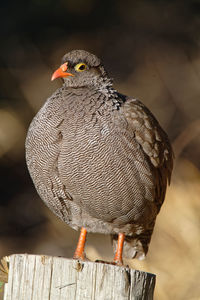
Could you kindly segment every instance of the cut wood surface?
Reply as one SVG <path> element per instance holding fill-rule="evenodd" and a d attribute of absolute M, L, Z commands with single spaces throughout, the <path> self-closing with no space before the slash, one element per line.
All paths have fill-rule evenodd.
<path fill-rule="evenodd" d="M 42 255 L 14 254 L 9 257 L 9 266 L 8 283 L 5 285 L 4 300 L 92 300 L 141 300 L 149 300 L 153 299 L 153 295 L 155 283 L 155 275 L 148 273 L 123 267 L 115 266 L 110 264 L 90 262 L 85 262 L 59 257 L 54 257 Z"/>

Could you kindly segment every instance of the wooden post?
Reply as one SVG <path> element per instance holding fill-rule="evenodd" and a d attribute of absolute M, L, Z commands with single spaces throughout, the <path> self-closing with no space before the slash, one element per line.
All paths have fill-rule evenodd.
<path fill-rule="evenodd" d="M 16 254 L 9 257 L 9 265 L 8 282 L 5 286 L 4 296 L 4 300 L 92 300 L 152 300 L 155 283 L 155 275 L 137 270 L 130 269 L 127 267 L 121 267 L 103 263 L 85 262 L 59 257 L 53 257 L 40 255 Z"/>

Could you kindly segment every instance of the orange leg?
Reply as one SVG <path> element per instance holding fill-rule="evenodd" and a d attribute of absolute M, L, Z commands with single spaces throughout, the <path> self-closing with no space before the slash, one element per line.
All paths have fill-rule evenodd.
<path fill-rule="evenodd" d="M 81 230 L 78 243 L 73 257 L 75 259 L 79 259 L 84 260 L 85 256 L 84 258 L 84 250 L 86 238 L 87 230 L 83 227 L 82 226 Z"/>
<path fill-rule="evenodd" d="M 115 254 L 114 261 L 117 265 L 123 265 L 122 254 L 123 250 L 123 246 L 125 237 L 125 234 L 123 233 L 119 233 L 118 238 L 118 242 L 117 249 Z"/>

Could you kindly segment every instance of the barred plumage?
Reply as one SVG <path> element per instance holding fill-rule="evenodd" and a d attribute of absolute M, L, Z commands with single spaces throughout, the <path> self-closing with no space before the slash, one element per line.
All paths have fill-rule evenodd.
<path fill-rule="evenodd" d="M 100 61 L 97 57 L 85 51 L 76 50 L 64 55 L 63 62 L 70 62 L 67 69 L 75 76 L 64 78 L 64 84 L 46 102 L 32 121 L 26 138 L 26 158 L 29 171 L 39 195 L 50 209 L 65 222 L 75 229 L 85 227 L 87 231 L 111 234 L 115 243 L 117 233 L 122 232 L 126 234 L 124 252 L 127 257 L 137 257 L 142 258 L 147 252 L 156 217 L 164 200 L 167 183 L 170 179 L 173 163 L 172 150 L 167 136 L 149 110 L 138 100 L 124 96 L 113 89 L 112 83 Z M 73 66 L 83 60 L 89 68 L 84 72 L 76 73 Z"/>

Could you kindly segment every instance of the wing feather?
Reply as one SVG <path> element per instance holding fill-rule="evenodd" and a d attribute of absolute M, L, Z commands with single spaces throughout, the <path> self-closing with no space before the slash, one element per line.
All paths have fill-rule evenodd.
<path fill-rule="evenodd" d="M 156 185 L 155 186 L 155 201 L 157 205 L 158 211 L 159 211 L 162 204 L 165 196 L 167 183 L 170 184 L 171 175 L 173 167 L 173 151 L 168 137 L 164 130 L 161 127 L 159 123 L 147 107 L 137 99 L 128 99 L 124 103 L 122 109 L 124 115 L 128 123 L 128 128 L 134 132 L 135 139 L 140 146 L 151 163 L 155 178 Z"/>

